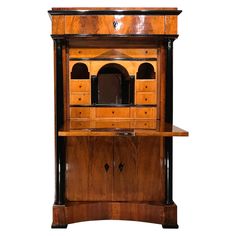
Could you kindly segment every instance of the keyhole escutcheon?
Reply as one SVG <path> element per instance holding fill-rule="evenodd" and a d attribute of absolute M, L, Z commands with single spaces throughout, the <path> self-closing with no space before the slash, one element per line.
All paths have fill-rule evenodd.
<path fill-rule="evenodd" d="M 118 167 L 120 171 L 121 172 L 122 172 L 124 168 L 124 164 L 121 162 Z"/>

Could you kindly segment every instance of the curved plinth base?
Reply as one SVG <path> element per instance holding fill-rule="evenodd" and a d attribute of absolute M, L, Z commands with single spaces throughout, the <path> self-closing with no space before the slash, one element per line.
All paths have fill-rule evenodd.
<path fill-rule="evenodd" d="M 69 202 L 64 205 L 53 205 L 53 221 L 52 228 L 66 228 L 67 224 L 79 222 L 83 221 L 98 220 L 105 220 L 109 219 L 116 220 L 129 220 L 147 222 L 153 223 L 162 224 L 163 228 L 178 228 L 177 221 L 177 207 L 174 203 L 170 205 L 161 204 L 150 202 Z"/>

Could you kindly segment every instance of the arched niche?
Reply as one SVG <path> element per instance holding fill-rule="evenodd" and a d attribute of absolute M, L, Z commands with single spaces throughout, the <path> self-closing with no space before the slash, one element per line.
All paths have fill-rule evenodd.
<path fill-rule="evenodd" d="M 83 63 L 77 63 L 73 65 L 71 73 L 71 79 L 89 79 L 89 74 L 87 65 Z"/>
<path fill-rule="evenodd" d="M 93 94 L 97 94 L 96 99 L 96 104 L 103 104 L 107 105 L 111 104 L 115 105 L 124 104 L 132 104 L 134 95 L 133 91 L 133 87 L 134 87 L 132 78 L 129 74 L 125 67 L 117 63 L 108 63 L 100 68 L 96 77 L 96 86 L 93 86 L 93 89 L 98 90 Z"/>
<path fill-rule="evenodd" d="M 137 79 L 155 79 L 155 73 L 153 65 L 149 63 L 143 63 L 139 66 L 137 74 Z"/>

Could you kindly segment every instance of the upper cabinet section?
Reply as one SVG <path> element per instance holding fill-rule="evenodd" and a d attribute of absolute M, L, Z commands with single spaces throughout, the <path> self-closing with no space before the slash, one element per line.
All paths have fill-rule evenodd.
<path fill-rule="evenodd" d="M 52 18 L 52 34 L 55 35 L 101 35 L 177 35 L 177 15 L 181 13 L 177 8 L 148 8 L 144 9 L 132 8 L 125 9 L 125 8 L 114 9 L 110 8 L 91 8 L 87 9 L 79 8 L 53 8 L 49 13 Z"/>

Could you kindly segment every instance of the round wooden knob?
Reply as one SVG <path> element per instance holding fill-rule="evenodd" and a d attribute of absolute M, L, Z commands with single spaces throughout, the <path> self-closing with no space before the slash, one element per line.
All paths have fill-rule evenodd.
<path fill-rule="evenodd" d="M 112 111 L 112 115 L 113 114 L 116 112 Z"/>
<path fill-rule="evenodd" d="M 145 102 L 146 101 L 149 99 L 145 98 Z"/>
<path fill-rule="evenodd" d="M 148 88 L 148 86 L 145 86 L 145 88 Z"/>
<path fill-rule="evenodd" d="M 83 87 L 81 86 L 80 84 L 79 88 Z"/>
<path fill-rule="evenodd" d="M 147 114 L 146 110 L 145 113 L 146 114 Z"/>
<path fill-rule="evenodd" d="M 78 113 L 81 114 L 81 112 Z"/>
<path fill-rule="evenodd" d="M 81 101 L 81 98 L 78 98 L 79 101 Z"/>

